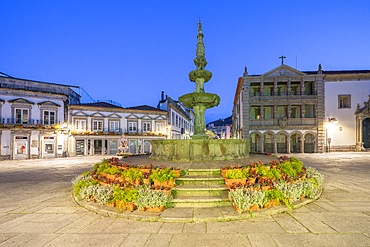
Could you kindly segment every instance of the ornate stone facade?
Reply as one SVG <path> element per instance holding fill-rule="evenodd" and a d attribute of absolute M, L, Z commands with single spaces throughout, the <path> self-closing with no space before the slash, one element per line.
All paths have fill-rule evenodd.
<path fill-rule="evenodd" d="M 243 77 L 239 78 L 238 84 L 234 100 L 232 135 L 236 138 L 250 139 L 251 152 L 286 153 L 297 152 L 323 152 L 324 142 L 324 102 L 325 98 L 324 87 L 324 76 L 321 70 L 314 72 L 302 72 L 283 64 L 282 65 L 262 75 L 248 75 L 246 68 Z"/>
<path fill-rule="evenodd" d="M 357 109 L 355 113 L 356 117 L 356 151 L 363 151 L 365 148 L 368 149 L 370 148 L 370 94 L 368 102 L 364 102 L 364 106 L 362 108 L 358 103 L 357 108 Z"/>

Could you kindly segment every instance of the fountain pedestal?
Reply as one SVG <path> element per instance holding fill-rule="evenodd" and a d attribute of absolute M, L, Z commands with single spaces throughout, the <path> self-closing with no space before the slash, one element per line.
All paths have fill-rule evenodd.
<path fill-rule="evenodd" d="M 157 140 L 152 142 L 152 153 L 151 158 L 156 160 L 177 161 L 199 161 L 222 160 L 231 160 L 244 158 L 249 156 L 249 141 L 244 139 L 193 139 L 189 140 Z"/>

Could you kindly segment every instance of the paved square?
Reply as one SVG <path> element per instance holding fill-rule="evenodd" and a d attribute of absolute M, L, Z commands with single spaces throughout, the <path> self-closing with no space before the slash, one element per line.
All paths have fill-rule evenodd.
<path fill-rule="evenodd" d="M 324 191 L 320 199 L 289 214 L 280 214 L 245 220 L 226 222 L 209 222 L 187 223 L 181 222 L 182 219 L 195 214 L 199 217 L 213 215 L 215 211 L 202 209 L 172 209 L 162 215 L 165 217 L 175 217 L 179 212 L 178 222 L 148 222 L 112 217 L 100 216 L 77 205 L 71 195 L 71 179 L 82 172 L 91 169 L 95 163 L 101 160 L 104 156 L 83 157 L 43 160 L 24 160 L 0 161 L 0 246 L 331 246 L 370 246 L 370 153 L 331 153 L 329 154 L 305 154 L 291 155 L 302 160 L 305 165 L 315 167 L 325 175 Z"/>

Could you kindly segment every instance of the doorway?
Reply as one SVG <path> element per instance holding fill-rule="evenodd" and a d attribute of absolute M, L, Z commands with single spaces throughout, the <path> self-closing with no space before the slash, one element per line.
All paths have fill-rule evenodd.
<path fill-rule="evenodd" d="M 366 148 L 370 148 L 370 118 L 365 118 L 367 119 L 363 120 L 362 127 L 362 141 L 365 149 Z"/>
<path fill-rule="evenodd" d="M 84 155 L 85 145 L 85 144 L 84 140 L 76 140 L 76 155 Z"/>
<path fill-rule="evenodd" d="M 102 154 L 102 150 L 103 146 L 102 140 L 94 140 L 94 155 L 100 155 Z"/>

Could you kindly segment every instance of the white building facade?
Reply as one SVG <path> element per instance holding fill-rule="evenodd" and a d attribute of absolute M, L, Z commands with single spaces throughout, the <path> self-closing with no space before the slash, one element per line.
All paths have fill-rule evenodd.
<path fill-rule="evenodd" d="M 365 109 L 356 114 L 357 111 L 365 107 L 369 99 L 370 91 L 370 71 L 356 70 L 351 71 L 328 71 L 325 77 L 325 107 L 326 151 L 337 151 L 359 151 L 370 148 L 369 142 L 370 138 L 368 130 L 369 128 L 369 120 L 370 116 L 367 115 Z"/>
<path fill-rule="evenodd" d="M 122 142 L 127 142 L 130 154 L 147 154 L 151 153 L 151 140 L 166 139 L 167 119 L 167 112 L 147 105 L 125 108 L 102 102 L 95 103 L 74 105 L 69 105 L 68 116 L 68 125 L 70 130 L 69 143 L 69 153 L 71 156 L 80 155 L 105 155 L 103 154 L 115 155 L 119 152 L 119 148 Z"/>
<path fill-rule="evenodd" d="M 1 118 L 0 139 L 0 155 L 1 159 L 19 159 L 60 157 L 64 155 L 67 147 L 66 137 L 68 132 L 65 123 L 67 106 L 69 102 L 79 102 L 79 95 L 72 90 L 69 86 L 65 85 L 20 79 L 1 74 L 0 77 L 0 120 Z"/>
<path fill-rule="evenodd" d="M 167 118 L 168 122 L 167 123 L 167 133 L 169 139 L 190 139 L 194 132 L 194 120 L 195 116 L 193 110 L 187 108 L 180 102 L 174 100 L 167 95 L 165 96 L 162 90 L 161 99 L 156 107 L 159 109 L 164 110 L 168 112 Z"/>

